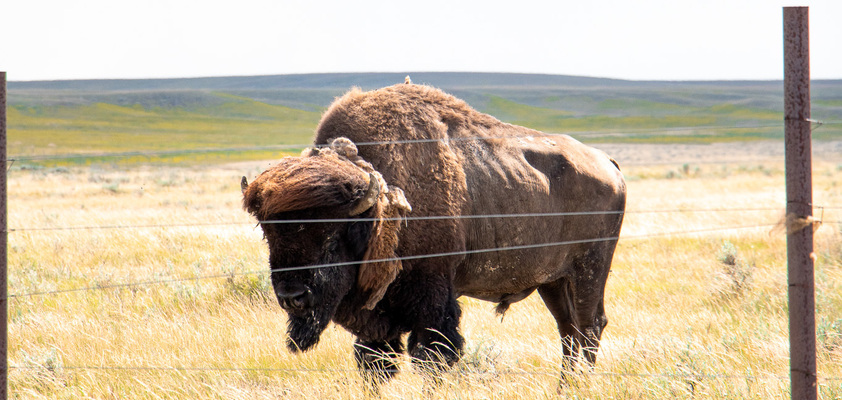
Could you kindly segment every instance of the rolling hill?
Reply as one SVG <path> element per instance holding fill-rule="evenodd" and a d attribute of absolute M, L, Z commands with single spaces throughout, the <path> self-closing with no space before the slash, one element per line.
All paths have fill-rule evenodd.
<path fill-rule="evenodd" d="M 24 162 L 55 162 L 86 163 L 106 161 L 93 155 L 100 153 L 150 152 L 167 153 L 166 157 L 142 160 L 157 162 L 196 162 L 198 158 L 233 160 L 275 157 L 280 150 L 291 151 L 308 143 L 322 110 L 337 96 L 355 86 L 367 90 L 402 82 L 404 73 L 336 73 L 263 76 L 130 80 L 91 80 L 8 82 L 9 153 Z M 505 121 L 553 133 L 569 133 L 585 141 L 689 143 L 782 138 L 783 83 L 779 81 L 712 81 L 698 82 L 634 81 L 554 75 L 487 73 L 410 72 L 413 82 L 438 87 L 463 99 L 476 108 Z M 842 138 L 842 81 L 813 81 L 813 118 L 829 123 L 813 132 L 815 140 Z M 53 158 L 70 154 L 79 156 L 61 160 Z"/>

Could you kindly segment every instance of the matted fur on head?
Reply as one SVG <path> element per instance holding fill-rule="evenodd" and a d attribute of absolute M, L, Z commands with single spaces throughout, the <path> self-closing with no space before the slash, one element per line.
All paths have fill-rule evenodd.
<path fill-rule="evenodd" d="M 379 179 L 380 194 L 372 208 L 372 214 L 375 221 L 365 255 L 360 266 L 357 281 L 358 287 L 367 297 L 363 307 L 371 310 L 382 299 L 388 287 L 402 268 L 402 263 L 395 259 L 402 219 L 412 210 L 400 188 L 388 186 L 380 173 L 358 155 L 356 146 L 347 138 L 342 137 L 331 140 L 329 147 L 320 149 L 305 149 L 300 157 L 285 157 L 276 165 L 265 171 L 243 190 L 243 207 L 261 222 L 273 214 L 322 207 L 347 205 L 359 196 L 359 188 L 368 188 L 369 179 Z"/>

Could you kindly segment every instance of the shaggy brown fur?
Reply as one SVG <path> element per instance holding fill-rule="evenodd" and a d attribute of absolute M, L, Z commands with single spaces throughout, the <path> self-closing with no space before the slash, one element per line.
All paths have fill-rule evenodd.
<path fill-rule="evenodd" d="M 320 207 L 328 207 L 342 205 L 353 198 L 352 188 L 367 187 L 366 174 L 346 159 L 340 158 L 337 154 L 325 152 L 322 157 L 285 157 L 272 168 L 264 172 L 244 190 L 244 208 L 262 221 L 268 219 L 271 215 Z"/>
<path fill-rule="evenodd" d="M 410 209 L 402 193 L 398 194 L 399 189 L 393 188 L 390 192 L 383 195 L 376 205 L 376 213 L 379 220 L 375 223 L 370 242 L 358 274 L 358 287 L 365 292 L 370 292 L 364 308 L 371 310 L 383 297 L 388 287 L 394 280 L 402 268 L 402 262 L 394 258 L 398 257 L 395 252 L 398 246 L 402 219 Z M 387 261 L 372 261 L 374 260 L 389 260 Z"/>
<path fill-rule="evenodd" d="M 333 270 L 334 281 L 325 282 L 321 272 L 278 273 L 272 277 L 288 308 L 310 291 L 329 300 L 333 320 L 358 336 L 355 354 L 358 366 L 379 382 L 392 376 L 397 365 L 388 350 L 403 351 L 402 335 L 408 333 L 406 350 L 416 361 L 452 364 L 461 356 L 463 340 L 458 328 L 461 311 L 456 298 L 464 295 L 498 303 L 499 312 L 537 290 L 557 322 L 566 360 L 574 361 L 582 350 L 588 362 L 594 362 L 601 335 L 607 323 L 603 299 L 616 241 L 603 239 L 619 237 L 625 203 L 625 182 L 615 163 L 605 154 L 564 135 L 550 135 L 505 123 L 471 108 L 465 102 L 434 88 L 408 82 L 373 91 L 352 90 L 331 104 L 319 124 L 314 143 L 329 149 L 308 151 L 269 171 L 246 189 L 244 205 L 259 218 L 272 216 L 279 209 L 314 208 L 335 205 L 351 209 L 351 204 L 367 186 L 369 175 L 379 180 L 382 191 L 376 204 L 365 214 L 377 220 L 363 227 L 349 221 L 347 237 L 362 237 L 363 228 L 372 230 L 364 255 L 348 256 L 350 246 L 335 238 L 344 234 L 340 226 L 302 238 L 296 250 L 317 255 L 308 259 L 332 260 L 343 257 L 362 262 L 357 271 Z M 459 218 L 466 216 L 565 212 L 559 216 L 535 218 Z M 286 256 L 283 246 L 270 244 L 270 253 Z M 341 291 L 342 301 L 322 295 Z M 413 216 L 434 217 L 400 221 L 411 211 Z M 318 339 L 301 334 L 302 342 L 313 343 Z M 576 243 L 568 245 L 527 247 L 560 242 Z M 520 250 L 486 251 L 522 246 Z M 319 309 L 319 298 L 314 298 L 313 309 Z M 341 188 L 322 188 L 333 183 Z M 303 314 L 307 309 L 287 312 Z"/>

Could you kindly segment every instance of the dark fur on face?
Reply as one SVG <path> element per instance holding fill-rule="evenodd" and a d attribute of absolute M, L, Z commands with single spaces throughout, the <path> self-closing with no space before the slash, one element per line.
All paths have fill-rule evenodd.
<path fill-rule="evenodd" d="M 346 293 L 350 290 L 353 283 L 353 276 L 348 270 L 352 267 L 334 267 L 317 272 L 313 283 L 309 287 L 314 290 L 315 305 L 300 313 L 287 311 L 288 317 L 287 331 L 288 335 L 287 347 L 292 351 L 307 351 L 317 344 L 321 334 L 326 328 L 333 317 L 340 302 Z"/>
<path fill-rule="evenodd" d="M 362 260 L 372 231 L 373 222 L 323 223 L 282 223 L 286 220 L 340 219 L 348 217 L 348 211 L 364 193 L 368 186 L 365 173 L 353 164 L 333 154 L 327 153 L 321 156 L 284 158 L 274 167 L 262 174 L 244 190 L 244 208 L 258 218 L 270 248 L 271 279 L 279 301 L 283 306 L 282 293 L 291 287 L 307 289 L 310 303 L 305 309 L 287 309 L 288 319 L 289 348 L 293 351 L 303 351 L 311 348 L 318 342 L 320 335 L 330 322 L 340 302 L 351 290 L 356 281 L 358 266 L 352 265 L 322 268 L 291 270 L 297 267 L 311 266 Z"/>
<path fill-rule="evenodd" d="M 293 351 L 305 351 L 316 345 L 322 332 L 333 318 L 340 303 L 353 295 L 358 265 L 346 265 L 327 267 L 319 266 L 362 260 L 371 232 L 372 222 L 356 221 L 345 223 L 319 223 L 299 224 L 267 223 L 263 224 L 264 233 L 270 246 L 270 265 L 272 269 L 271 277 L 279 302 L 283 306 L 282 293 L 298 290 L 306 290 L 310 296 L 308 305 L 301 309 L 286 308 L 288 319 L 289 349 Z M 281 220 L 306 220 L 315 218 L 314 212 L 325 216 L 326 210 L 311 210 L 276 215 Z M 313 268 L 297 269 L 293 267 L 313 265 Z"/>

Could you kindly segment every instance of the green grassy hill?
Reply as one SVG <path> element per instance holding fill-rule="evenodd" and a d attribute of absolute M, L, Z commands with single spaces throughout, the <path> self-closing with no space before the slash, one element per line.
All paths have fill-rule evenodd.
<path fill-rule="evenodd" d="M 106 162 L 182 163 L 215 162 L 275 158 L 284 153 L 296 152 L 309 142 L 322 111 L 334 98 L 354 86 L 369 90 L 403 81 L 405 73 L 323 74 L 147 80 L 101 80 L 8 82 L 9 155 L 22 164 L 82 164 Z M 707 142 L 782 138 L 783 83 L 774 81 L 710 82 L 645 82 L 549 75 L 470 73 L 410 73 L 414 82 L 433 85 L 466 100 L 469 104 L 502 120 L 552 133 L 568 133 L 584 141 L 672 143 Z M 814 119 L 842 123 L 842 81 L 815 81 L 812 87 Z M 814 131 L 814 139 L 842 139 L 842 125 L 833 122 Z M 99 157 L 100 153 L 129 153 L 121 157 Z M 127 156 L 135 153 L 152 153 L 156 156 Z M 78 155 L 60 160 L 52 157 L 65 155 Z"/>

